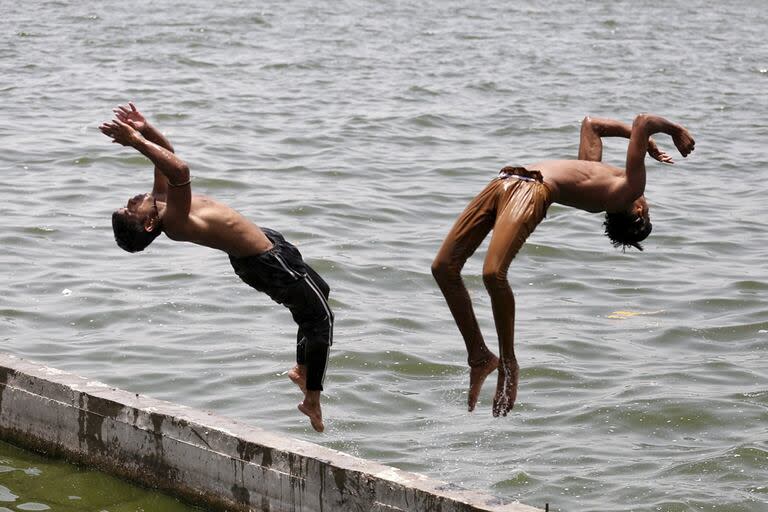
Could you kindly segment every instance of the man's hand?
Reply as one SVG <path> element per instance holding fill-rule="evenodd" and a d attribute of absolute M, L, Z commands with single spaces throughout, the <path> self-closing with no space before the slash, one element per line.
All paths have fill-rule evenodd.
<path fill-rule="evenodd" d="M 649 138 L 648 143 L 648 154 L 653 158 L 660 162 L 665 163 L 674 164 L 674 162 L 671 157 L 671 156 L 660 150 L 657 145 L 653 138 Z"/>
<path fill-rule="evenodd" d="M 111 122 L 104 122 L 99 128 L 102 133 L 111 138 L 113 143 L 118 143 L 124 146 L 133 146 L 142 139 L 141 134 L 133 127 L 117 119 L 116 119 Z"/>
<path fill-rule="evenodd" d="M 132 102 L 128 102 L 128 106 L 120 105 L 113 109 L 117 119 L 122 122 L 129 125 L 139 132 L 143 132 L 147 124 L 145 117 L 140 113 Z"/>
<path fill-rule="evenodd" d="M 687 157 L 695 148 L 695 142 L 688 130 L 679 125 L 679 129 L 677 133 L 672 134 L 673 140 L 680 153 L 683 157 Z"/>

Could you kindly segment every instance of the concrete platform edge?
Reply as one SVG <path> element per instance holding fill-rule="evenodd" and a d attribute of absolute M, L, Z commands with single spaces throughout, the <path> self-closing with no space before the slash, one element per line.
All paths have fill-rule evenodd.
<path fill-rule="evenodd" d="M 19 446 L 61 457 L 149 486 L 155 487 L 212 510 L 275 512 L 413 511 L 466 512 L 542 512 L 536 508 L 473 491 L 356 457 L 311 443 L 250 426 L 206 412 L 142 396 L 0 352 L 0 438 Z"/>

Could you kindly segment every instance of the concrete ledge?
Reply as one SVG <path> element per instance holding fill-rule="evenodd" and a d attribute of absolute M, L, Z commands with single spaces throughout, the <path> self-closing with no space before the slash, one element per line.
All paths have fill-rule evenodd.
<path fill-rule="evenodd" d="M 542 512 L 535 508 L 479 493 L 348 455 L 341 452 L 245 425 L 201 411 L 141 396 L 12 356 L 0 353 L 0 438 L 20 446 L 62 457 L 177 495 L 193 503 L 217 510 L 273 512 L 401 511 L 478 512 Z"/>

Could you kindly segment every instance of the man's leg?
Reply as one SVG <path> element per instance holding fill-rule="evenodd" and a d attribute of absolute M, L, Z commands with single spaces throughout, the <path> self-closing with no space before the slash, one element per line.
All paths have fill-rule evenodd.
<path fill-rule="evenodd" d="M 330 289 L 327 284 L 311 267 L 307 266 L 307 275 L 306 280 L 318 300 L 313 307 L 317 312 L 320 319 L 311 321 L 310 325 L 301 329 L 306 335 L 306 343 L 305 354 L 307 362 L 307 391 L 322 391 L 329 354 L 329 350 L 333 342 L 333 332 L 334 316 L 328 303 Z"/>
<path fill-rule="evenodd" d="M 291 381 L 298 386 L 303 393 L 306 394 L 306 345 L 307 339 L 299 326 L 297 333 L 297 348 L 296 365 L 288 371 L 288 375 Z"/>
<path fill-rule="evenodd" d="M 289 376 L 305 393 L 304 399 L 298 406 L 299 410 L 310 418 L 311 426 L 320 433 L 324 430 L 320 400 L 330 348 L 333 340 L 333 328 L 334 316 L 327 301 L 329 286 L 307 265 L 307 275 L 295 284 L 285 294 L 284 304 L 289 308 L 296 323 L 298 324 L 301 336 L 298 341 L 303 343 L 303 357 L 299 353 L 301 346 L 297 347 L 298 362 L 305 362 L 304 366 L 300 364 L 289 372 Z"/>
<path fill-rule="evenodd" d="M 465 343 L 468 354 L 468 363 L 470 367 L 470 386 L 468 396 L 468 411 L 474 410 L 481 387 L 487 375 L 497 368 L 498 359 L 488 348 L 484 340 L 475 316 L 469 294 L 460 275 L 465 262 L 474 252 L 492 228 L 495 218 L 495 203 L 498 185 L 498 180 L 494 180 L 471 202 L 457 220 L 445 239 L 432 265 L 432 272 L 442 292 Z"/>
<path fill-rule="evenodd" d="M 548 191 L 543 184 L 518 183 L 518 188 L 498 215 L 483 267 L 483 280 L 490 296 L 501 356 L 497 387 L 493 405 L 493 416 L 506 415 L 512 408 L 516 399 L 519 376 L 519 369 L 514 350 L 515 298 L 507 279 L 507 270 L 512 261 L 530 234 L 544 217 L 548 206 Z"/>
<path fill-rule="evenodd" d="M 307 390 L 306 384 L 307 374 L 306 359 L 307 339 L 300 326 L 297 333 L 297 349 L 296 366 L 287 372 L 290 380 L 300 388 L 302 392 L 306 394 Z M 314 282 L 327 302 L 329 296 L 330 288 L 327 284 L 312 268 L 307 265 L 306 269 L 310 279 Z"/>

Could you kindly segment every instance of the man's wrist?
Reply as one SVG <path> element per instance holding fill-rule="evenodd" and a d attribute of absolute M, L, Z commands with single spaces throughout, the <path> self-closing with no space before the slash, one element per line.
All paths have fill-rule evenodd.
<path fill-rule="evenodd" d="M 130 145 L 136 149 L 138 149 L 147 141 L 139 130 L 135 130 L 129 141 Z"/>

